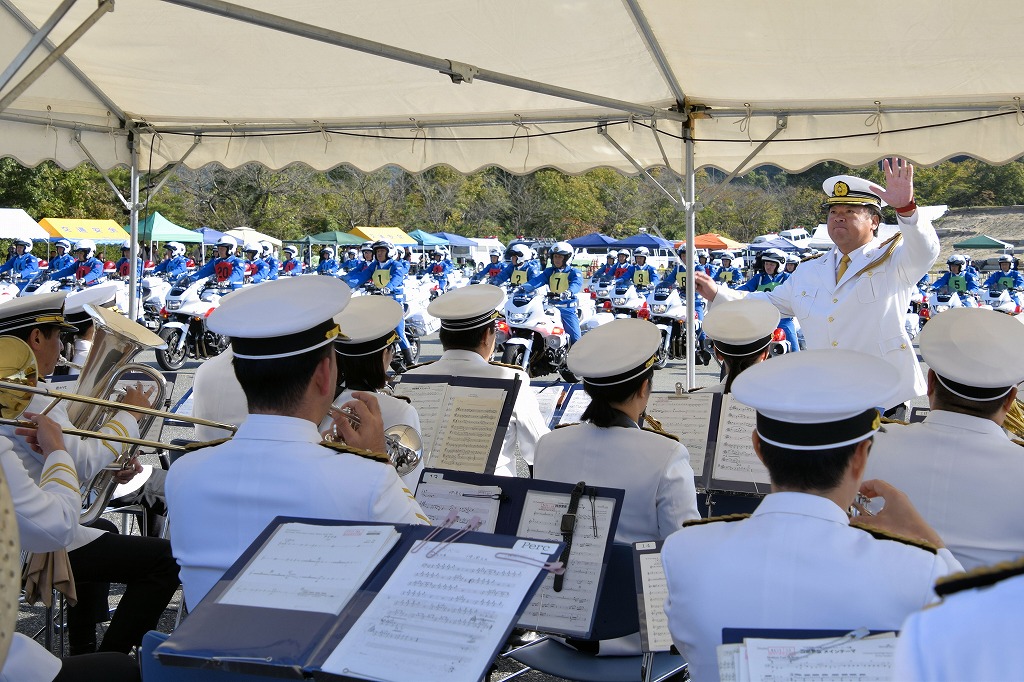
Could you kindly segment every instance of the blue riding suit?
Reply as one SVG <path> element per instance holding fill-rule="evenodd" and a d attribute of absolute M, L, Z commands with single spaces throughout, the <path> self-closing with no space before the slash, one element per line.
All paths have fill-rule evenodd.
<path fill-rule="evenodd" d="M 704 271 L 707 275 L 713 279 L 718 275 L 719 269 L 718 267 L 709 262 L 705 264 L 700 264 L 698 263 L 696 267 Z"/>
<path fill-rule="evenodd" d="M 974 276 L 968 271 L 955 276 L 951 271 L 948 271 L 934 283 L 933 289 L 937 290 L 946 287 L 952 292 L 960 294 L 968 294 L 979 295 L 981 291 L 980 287 Z"/>
<path fill-rule="evenodd" d="M 583 278 L 578 270 L 569 265 L 562 268 L 556 268 L 552 265 L 547 268 L 521 287 L 526 291 L 533 291 L 541 286 L 547 285 L 549 289 L 549 294 L 557 294 L 560 298 L 563 293 L 567 293 L 571 296 L 566 300 L 559 298 L 555 304 L 561 315 L 562 323 L 571 344 L 578 340 L 581 336 L 577 307 L 576 295 L 583 289 Z"/>
<path fill-rule="evenodd" d="M 590 279 L 593 281 L 598 281 L 602 279 L 613 277 L 614 272 L 617 266 L 616 262 L 604 265 L 594 272 Z"/>
<path fill-rule="evenodd" d="M 50 260 L 47 271 L 51 274 L 56 271 L 63 269 L 75 262 L 75 257 L 69 253 L 62 254 L 64 255 L 56 256 Z"/>
<path fill-rule="evenodd" d="M 781 272 L 771 277 L 762 271 L 757 273 L 749 280 L 736 289 L 750 292 L 761 291 L 770 291 L 789 279 L 789 273 Z M 783 329 L 790 344 L 790 352 L 799 352 L 799 342 L 793 317 L 780 318 L 779 328 Z"/>
<path fill-rule="evenodd" d="M 1006 272 L 999 270 L 988 277 L 983 286 L 988 289 L 1006 289 L 1010 291 L 1010 295 L 1017 305 L 1021 305 L 1017 290 L 1024 288 L 1024 278 L 1019 271 L 1014 268 Z"/>
<path fill-rule="evenodd" d="M 361 272 L 352 274 L 345 280 L 353 290 L 370 280 L 377 290 L 389 289 L 388 295 L 405 308 L 404 281 L 409 268 L 404 261 L 392 259 L 382 263 L 375 259 L 370 265 Z M 405 335 L 405 321 L 404 313 L 396 329 L 400 347 L 407 351 L 410 347 Z"/>
<path fill-rule="evenodd" d="M 452 263 L 447 259 L 442 259 L 438 261 L 432 261 L 428 266 L 428 271 L 438 285 L 438 291 L 443 292 L 447 289 L 448 279 L 448 275 L 453 271 L 454 267 Z"/>
<path fill-rule="evenodd" d="M 53 278 L 58 279 L 66 277 L 74 277 L 83 281 L 84 285 L 88 286 L 92 285 L 105 278 L 103 267 L 103 262 L 94 256 L 84 261 L 76 261 L 67 267 L 52 274 Z"/>
<path fill-rule="evenodd" d="M 512 264 L 503 263 L 499 261 L 498 263 L 489 263 L 481 270 L 475 274 L 470 280 L 471 283 L 478 283 L 484 281 L 491 284 L 496 284 L 495 280 Z"/>
<path fill-rule="evenodd" d="M 632 283 L 638 290 L 645 290 L 656 286 L 660 279 L 655 268 L 647 263 L 640 265 L 634 264 L 629 267 L 624 274 L 617 278 L 617 284 Z"/>
<path fill-rule="evenodd" d="M 540 274 L 540 269 L 536 265 L 536 261 L 524 261 L 517 265 L 510 263 L 501 274 L 500 273 L 493 283 L 496 285 L 500 285 L 507 281 L 514 286 L 520 286 L 529 282 Z"/>
<path fill-rule="evenodd" d="M 246 261 L 246 266 L 254 266 L 254 271 L 251 276 L 251 283 L 259 283 L 269 279 L 269 266 L 264 259 L 258 257 L 254 259 Z"/>
<path fill-rule="evenodd" d="M 344 271 L 349 274 L 358 267 L 359 267 L 362 262 L 365 262 L 364 259 L 356 257 L 356 258 L 349 259 L 344 261 L 341 266 Z"/>
<path fill-rule="evenodd" d="M 681 264 L 677 264 L 666 276 L 665 283 L 670 283 L 679 290 L 680 296 L 685 301 L 685 290 L 686 292 L 685 279 L 686 267 Z M 706 300 L 700 295 L 699 291 L 694 291 L 695 311 L 697 318 L 701 323 L 701 328 L 698 334 L 698 339 L 702 344 L 706 337 L 702 325 L 706 307 Z M 703 267 L 699 265 L 695 267 L 699 270 Z"/>
<path fill-rule="evenodd" d="M 714 280 L 719 283 L 725 284 L 731 288 L 737 288 L 744 280 L 742 273 L 738 267 L 729 267 L 727 268 L 723 266 L 715 273 Z"/>
<path fill-rule="evenodd" d="M 266 279 L 270 280 L 274 280 L 278 279 L 280 270 L 280 261 L 272 255 L 268 255 L 263 259 L 268 267 L 268 271 Z"/>
<path fill-rule="evenodd" d="M 130 261 L 128 257 L 123 257 L 115 263 L 115 274 L 122 278 L 128 278 L 130 273 Z M 136 257 L 136 271 L 139 277 L 141 277 L 144 271 L 143 261 L 140 257 Z"/>
<path fill-rule="evenodd" d="M 230 284 L 233 290 L 241 288 L 244 282 L 245 267 L 243 259 L 233 255 L 229 255 L 225 258 L 216 258 L 210 261 L 191 276 L 185 279 L 190 283 L 215 275 L 219 284 Z"/>
<path fill-rule="evenodd" d="M 181 255 L 175 255 L 157 264 L 154 269 L 154 274 L 165 273 L 169 280 L 175 281 L 187 272 L 187 259 Z"/>
<path fill-rule="evenodd" d="M 21 282 L 17 282 L 19 289 L 24 289 L 28 282 L 39 273 L 38 258 L 27 252 L 19 256 L 16 256 L 2 265 L 0 265 L 0 273 L 11 271 L 14 278 L 20 278 Z"/>
<path fill-rule="evenodd" d="M 303 264 L 301 260 L 297 258 L 293 258 L 288 260 L 283 261 L 279 273 L 280 276 L 298 276 L 302 274 L 303 270 Z"/>
<path fill-rule="evenodd" d="M 338 273 L 339 266 L 337 261 L 330 257 L 329 259 L 321 260 L 318 265 L 317 270 L 317 275 L 325 275 L 336 276 Z"/>

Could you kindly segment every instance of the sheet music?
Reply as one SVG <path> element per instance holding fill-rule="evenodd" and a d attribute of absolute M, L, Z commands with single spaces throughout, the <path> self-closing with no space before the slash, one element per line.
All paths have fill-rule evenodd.
<path fill-rule="evenodd" d="M 745 653 L 744 645 L 740 643 L 724 644 L 716 646 L 720 682 L 739 682 L 740 677 L 739 672 L 739 660 Z"/>
<path fill-rule="evenodd" d="M 480 473 L 485 473 L 488 459 L 508 392 L 504 389 L 448 386 L 447 406 L 440 417 L 438 430 L 428 460 L 428 467 Z"/>
<path fill-rule="evenodd" d="M 762 639 L 745 639 L 744 644 L 746 651 L 746 665 L 750 682 L 885 682 L 891 679 L 897 639 L 890 634 L 838 643 L 836 637 L 808 640 Z"/>
<path fill-rule="evenodd" d="M 545 419 L 546 423 L 550 425 L 551 420 L 555 413 L 558 401 L 562 398 L 564 391 L 563 387 L 557 384 L 549 386 L 546 385 L 538 386 L 532 383 L 530 387 L 536 397 L 540 413 Z"/>
<path fill-rule="evenodd" d="M 435 383 L 404 382 L 400 383 L 401 394 L 410 398 L 412 405 L 416 408 L 420 421 L 423 450 L 423 458 L 427 457 L 437 432 L 439 419 L 446 401 L 445 396 L 448 386 L 444 381 L 444 377 L 439 377 L 440 381 Z"/>
<path fill-rule="evenodd" d="M 473 516 L 477 516 L 484 521 L 479 530 L 482 532 L 495 533 L 496 524 L 502 490 L 497 486 L 480 486 L 445 480 L 439 472 L 425 475 L 414 496 L 430 520 L 431 525 L 441 525 L 453 508 L 458 514 L 456 525 L 465 526 Z"/>
<path fill-rule="evenodd" d="M 559 420 L 559 424 L 568 424 L 580 422 L 583 413 L 591 401 L 590 397 L 581 387 L 577 387 L 572 392 L 566 404 L 562 415 Z"/>
<path fill-rule="evenodd" d="M 639 557 L 640 570 L 643 592 L 643 611 L 641 621 L 641 633 L 647 644 L 645 651 L 656 652 L 664 652 L 669 651 L 673 643 L 668 624 L 668 619 L 663 606 L 668 596 L 667 580 L 664 573 L 660 552 L 641 553 Z M 641 545 L 649 543 L 638 543 L 638 549 L 642 549 Z"/>
<path fill-rule="evenodd" d="M 589 631 L 594 611 L 606 546 L 611 539 L 610 526 L 615 504 L 613 498 L 594 498 L 593 511 L 590 496 L 584 495 L 579 501 L 575 529 L 568 564 L 561 592 L 553 590 L 554 576 L 548 575 L 519 621 L 520 626 L 554 633 L 581 636 Z M 563 540 L 560 530 L 561 518 L 568 510 L 570 493 L 553 493 L 530 490 L 526 495 L 523 511 L 516 535 L 543 540 Z M 594 532 L 595 510 L 596 514 L 597 535 Z"/>
<path fill-rule="evenodd" d="M 756 425 L 756 413 L 754 409 L 744 405 L 733 399 L 731 395 L 724 395 L 712 479 L 753 483 L 770 487 L 770 479 L 767 471 L 754 452 L 751 435 Z"/>
<path fill-rule="evenodd" d="M 295 523 L 281 525 L 216 602 L 223 604 L 339 614 L 365 580 L 398 539 L 399 535 L 393 526 L 324 526 Z"/>
<path fill-rule="evenodd" d="M 678 396 L 674 394 L 659 393 L 650 395 L 646 413 L 660 422 L 664 430 L 678 437 L 689 453 L 690 464 L 697 479 L 702 476 L 708 448 L 708 439 L 714 394 L 708 393 L 694 393 Z"/>
<path fill-rule="evenodd" d="M 554 544 L 519 541 L 512 550 L 466 543 L 450 543 L 435 558 L 428 558 L 429 551 L 439 543 L 429 542 L 419 552 L 407 554 L 391 577 L 322 666 L 325 672 L 371 680 L 397 681 L 410 680 L 442 680 L 476 682 L 489 666 L 495 651 L 503 642 L 507 626 L 516 613 L 540 568 L 556 548 Z M 503 550 L 538 561 L 538 567 L 496 558 Z"/>

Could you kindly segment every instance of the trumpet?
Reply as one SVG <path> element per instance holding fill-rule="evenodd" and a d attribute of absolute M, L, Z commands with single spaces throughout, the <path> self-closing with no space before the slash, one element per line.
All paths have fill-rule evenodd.
<path fill-rule="evenodd" d="M 400 477 L 413 472 L 422 459 L 422 441 L 420 435 L 411 425 L 399 424 L 387 428 L 384 433 L 388 459 L 395 468 Z M 349 407 L 332 408 L 328 416 L 333 417 L 339 415 L 344 416 L 356 430 L 360 426 L 361 420 Z M 325 442 L 344 442 L 336 428 L 336 423 L 332 421 L 324 435 Z"/>

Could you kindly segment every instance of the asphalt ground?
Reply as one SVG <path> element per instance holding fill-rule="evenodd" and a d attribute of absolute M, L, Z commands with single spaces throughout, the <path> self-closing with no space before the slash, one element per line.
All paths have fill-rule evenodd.
<path fill-rule="evenodd" d="M 654 392 L 674 392 L 677 382 L 686 385 L 686 369 L 684 361 L 670 361 L 667 367 L 655 372 Z M 17 631 L 35 637 L 45 621 L 44 610 L 41 606 L 28 606 L 23 604 L 19 611 Z M 176 404 L 192 386 L 194 372 L 201 362 L 190 360 L 176 375 L 176 380 L 170 397 L 171 405 Z M 696 365 L 694 387 L 710 386 L 719 382 L 720 366 L 712 359 L 710 366 Z M 523 668 L 511 660 L 499 659 L 489 677 L 489 682 L 500 682 Z M 165 611 L 158 628 L 162 632 L 171 632 L 174 626 L 181 597 L 180 588 Z M 442 350 L 436 333 L 422 339 L 420 362 L 440 357 Z M 190 426 L 168 424 L 163 427 L 159 440 L 166 443 L 175 438 L 192 439 L 192 430 Z M 131 518 L 120 514 L 109 514 L 105 516 L 125 532 L 139 534 Z M 515 678 L 524 682 L 548 682 L 562 679 L 533 671 Z M 146 351 L 136 356 L 135 361 L 158 368 L 153 351 Z M 139 460 L 144 464 L 160 465 L 157 456 L 148 448 L 144 448 Z M 123 592 L 123 585 L 113 584 L 111 588 L 111 608 L 115 608 Z M 518 471 L 520 476 L 528 475 L 525 463 L 519 458 Z M 556 380 L 556 375 L 534 378 L 534 383 Z M 926 406 L 925 398 L 914 401 L 913 406 Z M 57 641 L 55 637 L 53 650 L 57 652 Z M 101 624 L 100 640 L 105 625 Z M 40 634 L 37 641 L 43 642 Z M 787 390 L 783 385 L 779 390 Z"/>

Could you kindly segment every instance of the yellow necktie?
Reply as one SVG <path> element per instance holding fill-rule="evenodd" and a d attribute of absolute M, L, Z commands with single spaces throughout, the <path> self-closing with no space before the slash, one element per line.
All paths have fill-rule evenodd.
<path fill-rule="evenodd" d="M 849 265 L 851 258 L 847 255 L 843 255 L 840 260 L 836 276 L 836 281 L 837 285 L 845 273 Z"/>

